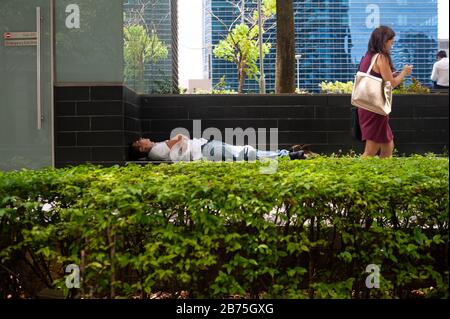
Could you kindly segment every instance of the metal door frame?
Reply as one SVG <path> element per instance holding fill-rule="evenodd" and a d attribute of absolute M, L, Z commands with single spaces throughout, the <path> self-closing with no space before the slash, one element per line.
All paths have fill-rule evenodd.
<path fill-rule="evenodd" d="M 52 167 L 55 167 L 55 141 L 54 118 L 54 96 L 55 62 L 55 17 L 55 0 L 49 0 L 50 4 L 49 3 L 50 11 L 49 15 L 50 17 L 50 94 L 51 98 L 50 101 L 50 117 L 51 117 L 50 121 L 51 147 L 51 163 Z"/>

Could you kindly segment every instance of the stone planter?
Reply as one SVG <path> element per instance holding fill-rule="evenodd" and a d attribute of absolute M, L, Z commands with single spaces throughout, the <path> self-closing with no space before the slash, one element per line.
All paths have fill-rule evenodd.
<path fill-rule="evenodd" d="M 350 131 L 350 95 L 315 94 L 309 95 L 138 95 L 127 88 L 120 87 L 58 87 L 55 91 L 55 116 L 56 160 L 57 166 L 90 162 L 109 164 L 121 163 L 127 159 L 127 144 L 139 136 L 145 136 L 155 140 L 167 139 L 172 129 L 179 127 L 186 128 L 193 137 L 193 120 L 201 120 L 201 130 L 211 127 L 219 129 L 224 137 L 226 128 L 258 129 L 263 127 L 269 132 L 270 128 L 278 128 L 278 147 L 283 148 L 300 143 L 314 144 L 313 149 L 317 152 L 325 154 L 354 151 L 358 153 L 362 151 L 363 145 L 352 138 Z M 395 144 L 399 154 L 423 154 L 429 152 L 441 154 L 448 150 L 448 127 L 449 101 L 448 94 L 430 94 L 426 95 L 394 95 L 393 110 L 390 121 L 395 137 Z M 266 143 L 270 143 L 269 134 Z"/>

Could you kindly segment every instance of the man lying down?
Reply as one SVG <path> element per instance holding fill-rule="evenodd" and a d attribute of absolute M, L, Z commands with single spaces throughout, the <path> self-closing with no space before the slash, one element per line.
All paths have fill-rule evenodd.
<path fill-rule="evenodd" d="M 130 144 L 130 159 L 134 161 L 139 160 L 164 161 L 170 162 L 187 161 L 195 161 L 204 159 L 212 161 L 249 161 L 267 158 L 272 159 L 279 157 L 285 157 L 289 156 L 290 160 L 304 159 L 318 154 L 316 154 L 310 151 L 308 145 L 295 145 L 289 150 L 283 149 L 275 151 L 265 151 L 256 149 L 250 145 L 238 146 L 231 145 L 217 140 L 207 140 L 203 138 L 196 138 L 190 139 L 182 134 L 178 134 L 172 139 L 161 142 L 154 142 L 147 138 L 141 138 Z"/>

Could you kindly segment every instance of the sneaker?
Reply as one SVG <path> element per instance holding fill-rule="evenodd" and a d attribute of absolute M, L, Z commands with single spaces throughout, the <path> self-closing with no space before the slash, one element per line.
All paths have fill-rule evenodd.
<path fill-rule="evenodd" d="M 290 152 L 294 152 L 301 151 L 301 150 L 310 151 L 311 144 L 299 144 L 292 146 L 289 150 Z"/>
<path fill-rule="evenodd" d="M 306 159 L 305 152 L 303 150 L 299 150 L 299 151 L 290 152 L 289 155 L 290 159 L 293 160 Z"/>

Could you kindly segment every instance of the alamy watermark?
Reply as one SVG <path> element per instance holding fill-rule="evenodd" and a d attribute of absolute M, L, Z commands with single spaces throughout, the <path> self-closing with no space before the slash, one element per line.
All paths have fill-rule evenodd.
<path fill-rule="evenodd" d="M 213 140 L 218 142 L 222 142 L 230 146 L 241 145 L 245 145 L 246 161 L 256 161 L 258 158 L 263 164 L 260 168 L 260 173 L 265 174 L 272 174 L 276 172 L 278 168 L 278 157 L 265 157 L 257 158 L 257 152 L 263 152 L 267 151 L 275 153 L 279 151 L 278 138 L 278 128 L 260 128 L 256 129 L 251 127 L 246 128 L 245 130 L 239 127 L 235 128 L 225 128 L 225 137 L 220 129 L 213 127 L 205 128 L 202 132 L 201 120 L 193 120 L 193 139 L 198 139 L 202 138 L 209 141 Z M 224 150 L 220 148 L 215 150 L 215 158 L 223 158 L 224 161 L 232 161 L 235 159 L 232 151 Z M 171 139 L 180 134 L 185 136 L 189 139 L 191 138 L 189 130 L 183 127 L 179 127 L 172 130 L 170 136 Z M 181 161 L 179 160 L 189 161 L 190 148 L 187 147 L 182 150 L 182 154 L 177 154 L 175 161 Z M 269 140 L 266 139 L 269 133 Z"/>
<path fill-rule="evenodd" d="M 69 274 L 66 278 L 65 284 L 66 283 L 66 288 L 72 289 L 74 288 L 79 289 L 80 287 L 80 269 L 78 265 L 74 264 L 71 264 L 66 267 L 65 272 Z"/>
<path fill-rule="evenodd" d="M 367 288 L 372 289 L 376 288 L 376 289 L 380 288 L 380 268 L 378 265 L 374 264 L 370 264 L 366 267 L 365 272 L 370 274 L 366 277 L 365 283 Z"/>

